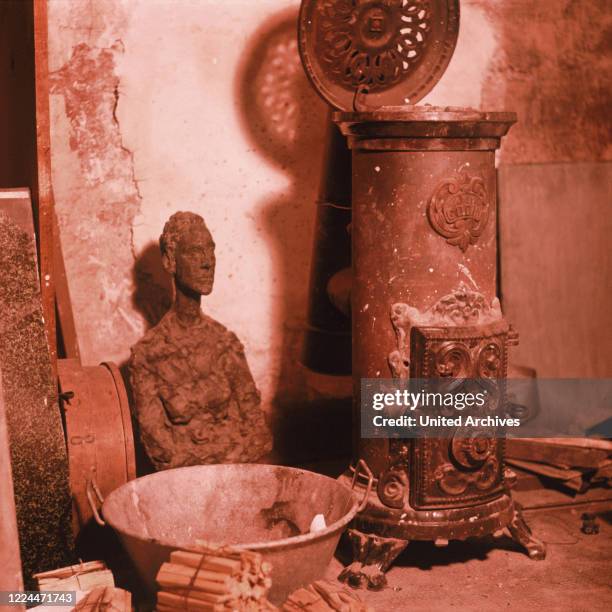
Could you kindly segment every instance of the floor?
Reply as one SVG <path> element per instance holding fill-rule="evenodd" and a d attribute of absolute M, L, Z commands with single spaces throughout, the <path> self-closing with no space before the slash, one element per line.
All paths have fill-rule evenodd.
<path fill-rule="evenodd" d="M 535 536 L 547 543 L 547 558 L 542 561 L 532 561 L 509 538 L 473 540 L 462 542 L 451 541 L 447 547 L 439 548 L 428 542 L 412 542 L 388 573 L 388 588 L 377 592 L 363 590 L 355 592 L 377 612 L 462 611 L 537 610 L 572 612 L 612 611 L 612 489 L 597 488 L 578 495 L 544 486 L 537 478 L 519 473 L 519 480 L 512 497 L 525 509 L 524 514 Z M 346 461 L 331 461 L 301 466 L 335 477 L 341 473 Z M 581 532 L 582 516 L 584 511 L 595 512 L 600 534 L 587 536 Z M 327 571 L 326 578 L 335 581 L 343 566 L 334 558 Z M 127 562 L 126 555 L 119 554 L 121 565 Z M 115 567 L 117 575 L 125 573 Z M 151 608 L 138 606 L 139 611 Z M 102 550 L 98 542 L 97 555 Z M 124 583 L 126 589 L 134 586 Z M 117 541 L 112 547 L 120 548 Z M 139 589 L 130 588 L 135 594 Z"/>
<path fill-rule="evenodd" d="M 410 544 L 395 566 L 388 573 L 388 587 L 380 592 L 361 591 L 360 596 L 378 612 L 427 611 L 455 610 L 460 611 L 519 610 L 612 611 L 612 513 L 596 515 L 601 529 L 599 535 L 585 535 L 580 530 L 582 509 L 529 512 L 527 517 L 534 533 L 548 544 L 547 559 L 533 562 L 508 539 L 459 542 L 450 542 L 446 548 L 437 548 L 429 543 L 417 542 Z M 328 571 L 328 579 L 335 579 L 342 566 L 335 559 Z"/>

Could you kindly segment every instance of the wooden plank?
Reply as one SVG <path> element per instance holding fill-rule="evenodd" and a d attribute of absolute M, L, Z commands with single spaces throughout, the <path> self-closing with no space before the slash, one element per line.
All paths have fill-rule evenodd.
<path fill-rule="evenodd" d="M 527 508 L 523 508 L 523 513 L 538 513 L 540 512 L 548 514 L 552 511 L 566 510 L 573 510 L 578 512 L 605 513 L 612 511 L 612 498 L 600 498 L 602 499 L 584 500 L 578 500 L 569 502 L 554 504 L 542 504 Z"/>
<path fill-rule="evenodd" d="M 559 438 L 547 438 L 545 440 L 558 446 L 562 446 L 577 447 L 591 449 L 599 449 L 607 451 L 608 453 L 612 453 L 612 441 L 606 439 L 592 438 L 569 437 Z M 533 440 L 529 438 L 522 438 L 525 440 Z"/>
<path fill-rule="evenodd" d="M 531 461 L 512 459 L 508 458 L 507 463 L 525 470 L 533 472 L 546 477 L 565 482 L 582 477 L 582 472 L 578 470 L 559 468 Z"/>
<path fill-rule="evenodd" d="M 54 243 L 55 295 L 58 318 L 58 327 L 63 343 L 66 358 L 80 360 L 80 351 L 71 300 L 60 237 L 60 232 L 56 214 L 53 215 Z"/>
<path fill-rule="evenodd" d="M 548 439 L 515 439 L 506 440 L 506 458 L 547 463 L 553 466 L 572 468 L 596 469 L 604 463 L 610 455 L 610 451 L 599 448 L 580 447 L 565 443 L 561 443 Z"/>
<path fill-rule="evenodd" d="M 575 509 L 581 512 L 589 510 L 594 505 L 608 510 L 612 510 L 612 490 L 600 487 L 589 489 L 582 493 L 576 493 L 568 490 L 547 488 L 541 487 L 537 490 L 513 490 L 513 499 L 519 503 L 525 512 L 536 512 L 557 509 Z"/>
<path fill-rule="evenodd" d="M 42 305 L 53 373 L 56 379 L 57 357 L 55 301 L 54 250 L 54 203 L 51 179 L 50 133 L 48 55 L 48 33 L 47 0 L 33 0 L 34 18 L 35 84 L 37 151 L 37 185 L 32 189 L 38 212 L 38 222 L 37 231 L 39 251 Z"/>

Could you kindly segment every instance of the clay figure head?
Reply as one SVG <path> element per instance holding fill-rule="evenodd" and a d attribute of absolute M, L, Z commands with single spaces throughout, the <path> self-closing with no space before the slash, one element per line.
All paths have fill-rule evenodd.
<path fill-rule="evenodd" d="M 165 225 L 160 240 L 160 246 L 164 268 L 174 276 L 177 287 L 201 295 L 207 295 L 211 293 L 213 287 L 215 266 L 214 241 L 202 217 L 194 213 L 188 212 L 177 212 L 169 218 Z"/>

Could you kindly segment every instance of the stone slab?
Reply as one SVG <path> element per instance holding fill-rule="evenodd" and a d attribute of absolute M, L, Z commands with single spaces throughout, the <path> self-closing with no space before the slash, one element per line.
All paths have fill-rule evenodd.
<path fill-rule="evenodd" d="M 2 374 L 14 485 L 16 510 L 25 586 L 34 586 L 30 577 L 33 573 L 63 566 L 72 561 L 72 539 L 70 525 L 71 504 L 68 483 L 68 465 L 63 431 L 43 319 L 34 245 L 29 235 L 4 214 L 0 214 L 0 368 Z"/>
<path fill-rule="evenodd" d="M 4 399 L 0 371 L 0 541 L 2 545 L 0 549 L 0 591 L 7 590 L 23 590 L 23 581 L 21 573 L 21 564 L 14 498 L 14 492 L 9 448 Z"/>

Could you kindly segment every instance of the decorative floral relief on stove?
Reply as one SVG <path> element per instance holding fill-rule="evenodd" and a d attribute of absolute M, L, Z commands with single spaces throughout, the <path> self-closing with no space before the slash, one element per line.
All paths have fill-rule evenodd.
<path fill-rule="evenodd" d="M 506 413 L 505 379 L 507 371 L 507 348 L 510 334 L 508 324 L 498 314 L 498 320 L 482 324 L 479 316 L 477 325 L 449 326 L 419 326 L 411 333 L 411 373 L 422 382 L 424 390 L 436 392 L 452 389 L 454 393 L 471 393 L 486 392 L 487 398 L 483 405 L 474 406 L 462 414 L 477 417 L 501 415 Z M 444 437 L 423 437 L 413 442 L 411 489 L 409 493 L 411 507 L 420 509 L 451 508 L 463 503 L 479 503 L 503 492 L 503 443 L 494 427 L 482 427 L 466 424 L 456 428 L 452 435 Z M 436 414 L 444 416 L 456 416 L 456 409 L 439 407 Z M 482 321 L 496 315 L 494 310 L 483 316 Z"/>
<path fill-rule="evenodd" d="M 489 305 L 486 299 L 481 293 L 471 290 L 465 283 L 461 282 L 457 289 L 443 297 L 426 311 L 422 312 L 407 304 L 399 302 L 392 305 L 390 315 L 391 320 L 396 336 L 397 348 L 388 355 L 388 362 L 393 378 L 403 379 L 408 377 L 410 361 L 410 331 L 413 326 L 446 326 L 453 327 L 486 324 L 502 319 L 502 314 L 499 300 L 495 297 Z M 479 359 L 479 367 L 484 374 L 492 365 L 495 355 L 493 350 Z"/>
<path fill-rule="evenodd" d="M 469 472 L 458 471 L 454 466 L 449 463 L 444 464 L 438 467 L 434 473 L 434 477 L 442 491 L 448 495 L 453 496 L 461 495 L 468 489 L 469 485 L 474 485 L 478 491 L 487 491 L 497 482 L 499 464 L 495 456 L 490 456 L 479 471 Z"/>
<path fill-rule="evenodd" d="M 502 319 L 501 305 L 498 298 L 494 298 L 489 304 L 481 293 L 471 290 L 465 283 L 461 282 L 456 290 L 441 298 L 430 310 L 433 321 L 427 324 L 458 326 L 465 325 L 485 324 Z"/>
<path fill-rule="evenodd" d="M 435 231 L 445 238 L 448 244 L 459 247 L 464 253 L 470 244 L 475 244 L 485 228 L 489 217 L 490 202 L 484 179 L 478 175 L 469 175 L 468 170 L 464 165 L 459 171 L 457 176 L 445 179 L 437 186 L 428 204 L 427 213 L 430 223 Z"/>
<path fill-rule="evenodd" d="M 407 501 L 408 487 L 408 476 L 406 470 L 403 466 L 392 466 L 389 470 L 385 471 L 380 477 L 378 483 L 377 491 L 379 499 L 387 506 L 393 508 L 402 508 Z"/>

